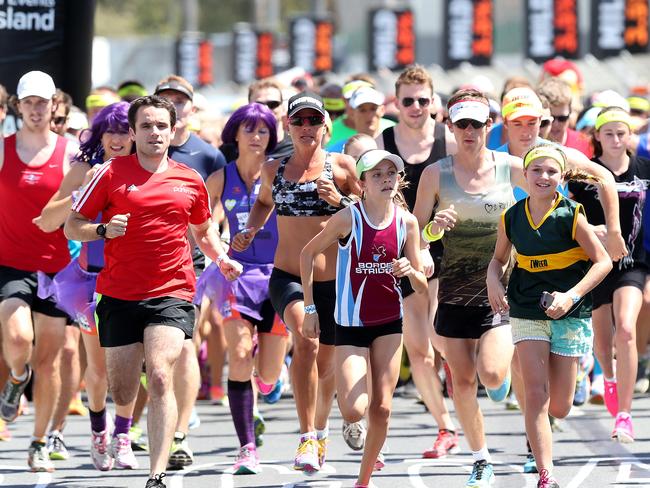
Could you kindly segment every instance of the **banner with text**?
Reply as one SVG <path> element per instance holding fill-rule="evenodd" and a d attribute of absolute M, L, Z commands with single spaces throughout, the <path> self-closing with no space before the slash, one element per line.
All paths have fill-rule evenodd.
<path fill-rule="evenodd" d="M 381 8 L 372 10 L 369 15 L 369 38 L 368 42 L 369 48 L 369 65 L 371 70 L 375 71 L 382 68 L 387 68 L 393 70 L 400 70 L 414 63 L 416 58 L 416 36 L 414 31 L 413 12 L 409 9 L 399 9 Z"/>
<path fill-rule="evenodd" d="M 525 10 L 526 56 L 537 62 L 543 62 L 558 55 L 570 59 L 576 59 L 580 55 L 579 32 L 577 0 L 527 0 Z"/>
<path fill-rule="evenodd" d="M 290 45 L 290 54 L 292 66 L 301 68 L 312 74 L 320 74 L 334 70 L 333 59 L 333 49 L 334 25 L 332 21 L 327 19 L 319 19 L 311 17 L 296 17 L 290 23 L 289 31 Z"/>
<path fill-rule="evenodd" d="M 446 0 L 444 11 L 444 64 L 446 68 L 453 68 L 463 62 L 468 62 L 474 65 L 490 65 L 494 49 L 494 0 Z"/>

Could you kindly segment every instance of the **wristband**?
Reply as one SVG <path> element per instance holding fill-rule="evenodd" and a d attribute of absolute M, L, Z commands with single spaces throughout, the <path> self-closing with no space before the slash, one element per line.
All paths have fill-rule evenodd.
<path fill-rule="evenodd" d="M 313 304 L 309 305 L 305 305 L 304 308 L 305 314 L 310 315 L 312 315 L 317 313 L 316 308 L 317 307 Z"/>
<path fill-rule="evenodd" d="M 222 263 L 227 257 L 227 255 L 225 254 L 221 254 L 223 255 L 218 256 L 215 262 L 216 262 L 217 266 L 220 267 Z"/>
<path fill-rule="evenodd" d="M 340 204 L 339 206 L 340 208 L 344 208 L 349 206 L 354 203 L 352 199 L 347 196 L 342 196 L 340 200 Z"/>
<path fill-rule="evenodd" d="M 431 233 L 431 228 L 434 222 L 429 222 L 424 228 L 422 232 L 422 237 L 427 243 L 438 241 L 443 237 L 444 233 L 444 229 L 436 234 Z"/>

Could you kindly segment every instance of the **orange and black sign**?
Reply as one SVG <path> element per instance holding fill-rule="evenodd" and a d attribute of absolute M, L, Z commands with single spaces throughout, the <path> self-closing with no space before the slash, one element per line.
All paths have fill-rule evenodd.
<path fill-rule="evenodd" d="M 649 43 L 649 7 L 648 0 L 627 0 L 625 7 L 625 27 L 624 34 L 625 48 L 632 53 L 644 53 L 648 51 Z"/>
<path fill-rule="evenodd" d="M 373 10 L 369 13 L 369 65 L 373 71 L 383 68 L 395 70 L 402 69 L 411 64 L 415 63 L 416 43 L 412 11 L 408 9 L 398 9 L 382 8 Z"/>
<path fill-rule="evenodd" d="M 299 17 L 292 20 L 290 26 L 290 48 L 291 62 L 293 66 L 302 68 L 306 71 L 313 74 L 319 74 L 331 71 L 333 70 L 333 48 L 334 26 L 332 21 L 325 19 L 318 19 L 310 17 Z"/>
<path fill-rule="evenodd" d="M 233 73 L 232 77 L 235 82 L 241 84 L 248 84 L 257 79 L 265 78 L 273 75 L 274 71 L 272 62 L 273 46 L 274 38 L 271 32 L 254 30 L 246 25 L 242 24 L 233 32 Z"/>
<path fill-rule="evenodd" d="M 444 35 L 445 41 L 445 67 L 452 68 L 463 62 L 468 62 L 475 65 L 490 65 L 494 49 L 494 0 L 446 0 L 445 7 L 445 31 Z"/>
<path fill-rule="evenodd" d="M 527 0 L 525 17 L 526 33 L 526 56 L 538 62 L 542 62 L 557 56 L 573 59 L 578 58 L 580 53 L 578 14 L 577 7 L 577 0 Z"/>
<path fill-rule="evenodd" d="M 204 86 L 213 83 L 213 46 L 211 42 L 207 40 L 204 40 L 199 43 L 199 70 L 198 77 L 199 85 Z"/>

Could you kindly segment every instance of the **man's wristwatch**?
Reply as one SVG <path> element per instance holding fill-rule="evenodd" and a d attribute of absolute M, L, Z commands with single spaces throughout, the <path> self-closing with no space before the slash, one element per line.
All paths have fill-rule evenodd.
<path fill-rule="evenodd" d="M 105 224 L 98 224 L 96 228 L 96 232 L 100 237 L 105 238 L 106 232 L 107 229 Z"/>
<path fill-rule="evenodd" d="M 339 206 L 340 208 L 344 208 L 349 206 L 353 204 L 353 200 L 347 196 L 342 196 L 340 200 L 340 204 Z"/>

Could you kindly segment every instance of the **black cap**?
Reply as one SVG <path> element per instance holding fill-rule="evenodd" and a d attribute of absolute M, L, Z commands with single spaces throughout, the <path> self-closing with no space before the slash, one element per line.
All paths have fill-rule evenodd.
<path fill-rule="evenodd" d="M 291 117 L 301 110 L 309 108 L 313 109 L 325 116 L 325 110 L 323 104 L 322 98 L 318 95 L 312 92 L 301 92 L 291 97 L 288 102 L 288 117 Z"/>
<path fill-rule="evenodd" d="M 176 91 L 186 96 L 191 100 L 193 100 L 193 91 L 185 86 L 178 81 L 173 79 L 162 83 L 156 86 L 154 94 L 158 95 L 161 92 L 169 90 Z"/>

